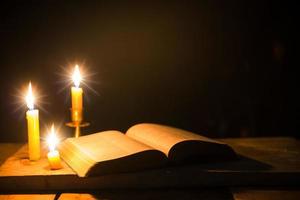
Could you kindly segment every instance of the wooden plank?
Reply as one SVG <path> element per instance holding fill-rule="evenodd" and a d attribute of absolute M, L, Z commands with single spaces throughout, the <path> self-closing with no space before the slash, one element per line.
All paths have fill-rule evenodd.
<path fill-rule="evenodd" d="M 4 163 L 0 166 L 0 177 L 15 176 L 41 176 L 66 175 L 64 174 L 71 175 L 76 175 L 71 168 L 67 166 L 67 165 L 63 160 L 62 163 L 63 168 L 58 170 L 52 170 L 50 169 L 48 161 L 46 157 L 47 151 L 45 147 L 42 148 L 41 155 L 41 159 L 37 161 L 29 161 L 28 156 L 27 149 L 27 145 L 23 144 L 18 150 L 17 152 L 7 158 L 6 159 Z"/>
<path fill-rule="evenodd" d="M 0 143 L 0 165 L 2 165 L 6 160 L 7 159 L 18 151 L 24 144 L 12 143 Z"/>
<path fill-rule="evenodd" d="M 54 200 L 55 198 L 55 194 L 12 194 L 4 195 L 0 194 L 0 200 L 42 200 L 40 199 L 45 200 Z"/>
<path fill-rule="evenodd" d="M 70 200 L 74 199 L 79 200 L 95 200 L 120 199 L 124 200 L 141 199 L 174 199 L 172 200 L 181 199 L 204 199 L 208 200 L 212 199 L 229 200 L 288 200 L 300 200 L 300 193 L 299 188 L 277 188 L 273 189 L 267 188 L 235 188 L 230 191 L 225 189 L 198 190 L 194 189 L 174 190 L 170 189 L 164 190 L 133 190 L 107 191 L 95 193 L 64 193 L 60 195 L 59 200 Z"/>
<path fill-rule="evenodd" d="M 205 199 L 209 200 L 211 199 L 234 200 L 279 200 L 283 199 L 288 200 L 296 200 L 300 199 L 300 192 L 299 188 L 232 188 L 231 190 L 223 189 L 218 189 L 214 188 L 214 189 L 172 189 L 140 190 L 115 190 L 87 193 L 64 193 L 60 195 L 50 194 L 8 194 L 6 195 L 0 194 L 0 200 L 33 200 L 46 199 L 52 200 L 56 199 L 63 200 L 71 200 L 75 199 L 80 200 L 92 200 L 121 199 L 125 200 L 140 199 L 174 199 L 172 200 L 181 199 Z"/>
<path fill-rule="evenodd" d="M 47 160 L 44 153 L 41 160 L 36 162 L 30 162 L 26 161 L 27 149 L 23 147 L 13 155 L 5 160 L 0 167 L 0 190 L 5 191 L 57 191 L 81 191 L 101 189 L 147 188 L 185 187 L 218 186 L 240 186 L 255 185 L 259 186 L 270 185 L 299 185 L 300 175 L 300 167 L 299 158 L 300 146 L 298 141 L 288 138 L 265 138 L 260 139 L 230 139 L 224 140 L 232 146 L 241 156 L 240 161 L 230 162 L 225 162 L 210 164 L 201 164 L 136 172 L 132 173 L 115 174 L 96 177 L 80 178 L 63 162 L 64 168 L 60 170 L 53 171 L 48 168 Z"/>
<path fill-rule="evenodd" d="M 240 155 L 245 156 L 249 159 L 251 159 L 261 163 L 265 164 L 265 166 L 269 166 L 268 171 L 274 172 L 279 171 L 300 171 L 300 141 L 292 138 L 280 137 L 274 137 L 270 138 L 251 138 L 231 139 L 227 139 L 221 140 L 234 148 Z"/>
<path fill-rule="evenodd" d="M 233 198 L 236 200 L 283 200 L 281 199 L 288 200 L 299 200 L 300 198 L 300 188 L 234 188 L 236 189 L 232 189 Z"/>
<path fill-rule="evenodd" d="M 213 189 L 209 190 L 209 189 L 204 190 L 202 189 L 198 190 L 194 189 L 186 189 L 182 190 L 178 189 L 177 190 L 173 189 L 167 189 L 161 190 L 160 188 L 155 190 L 125 190 L 103 191 L 95 193 L 64 193 L 60 195 L 59 200 L 74 200 L 72 199 L 81 200 L 97 200 L 120 199 L 124 200 L 143 199 L 167 199 L 178 200 L 187 199 L 196 200 L 200 199 L 213 200 L 217 199 L 228 200 L 232 200 L 232 196 L 229 190 L 221 189 Z"/>

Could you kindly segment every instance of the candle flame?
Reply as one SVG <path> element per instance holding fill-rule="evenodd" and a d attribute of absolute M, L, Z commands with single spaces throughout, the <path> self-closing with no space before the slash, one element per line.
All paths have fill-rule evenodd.
<path fill-rule="evenodd" d="M 34 99 L 35 101 L 32 90 L 31 82 L 29 82 L 28 91 L 28 92 L 25 98 L 26 100 L 27 106 L 30 110 L 34 109 Z"/>
<path fill-rule="evenodd" d="M 59 142 L 59 141 L 55 133 L 54 124 L 52 124 L 51 128 L 50 133 L 47 138 L 47 143 L 49 147 L 50 151 L 54 151 L 56 147 L 56 146 Z"/>
<path fill-rule="evenodd" d="M 77 64 L 74 69 L 73 76 L 72 74 L 72 79 L 74 83 L 74 85 L 78 88 L 82 79 L 80 72 L 79 67 Z"/>

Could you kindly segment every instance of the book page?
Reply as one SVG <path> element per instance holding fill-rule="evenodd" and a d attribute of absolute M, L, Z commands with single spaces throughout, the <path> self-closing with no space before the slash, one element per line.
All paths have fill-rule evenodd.
<path fill-rule="evenodd" d="M 110 173 L 116 173 L 133 171 L 157 167 L 164 165 L 167 159 L 163 153 L 145 144 L 139 142 L 118 131 L 106 131 L 75 138 L 69 138 L 59 145 L 59 149 L 62 157 L 73 170 L 81 177 L 92 175 L 100 175 Z"/>
<path fill-rule="evenodd" d="M 153 148 L 146 145 L 138 142 L 127 137 L 123 133 L 116 131 L 106 131 L 98 133 L 89 135 L 76 138 L 70 138 L 69 141 L 73 143 L 78 149 L 96 162 L 99 162 L 118 158 L 123 157 L 140 152 L 148 150 L 153 150 Z"/>
<path fill-rule="evenodd" d="M 200 156 L 208 160 L 212 157 L 219 157 L 227 154 L 229 155 L 234 153 L 229 146 L 224 143 L 195 134 L 188 131 L 162 125 L 154 124 L 145 124 L 138 124 L 133 126 L 127 131 L 126 135 L 134 139 L 161 151 L 170 158 L 168 159 L 179 161 L 187 158 Z"/>

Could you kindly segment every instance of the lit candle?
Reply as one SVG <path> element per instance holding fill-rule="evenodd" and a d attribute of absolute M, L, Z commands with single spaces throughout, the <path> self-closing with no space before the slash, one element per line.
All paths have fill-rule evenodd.
<path fill-rule="evenodd" d="M 78 65 L 76 65 L 73 73 L 72 78 L 73 81 L 75 86 L 74 85 L 71 89 L 72 105 L 72 121 L 78 123 L 80 123 L 82 120 L 82 116 L 83 102 L 82 98 L 83 94 L 83 92 L 82 88 L 79 87 L 81 79 L 82 79 L 81 76 Z"/>
<path fill-rule="evenodd" d="M 38 160 L 40 157 L 40 143 L 39 124 L 39 111 L 36 109 L 34 109 L 34 97 L 32 92 L 31 81 L 28 88 L 28 92 L 26 96 L 26 100 L 27 106 L 29 109 L 26 113 L 27 124 L 28 128 L 28 145 L 29 159 L 35 161 L 33 160 Z"/>
<path fill-rule="evenodd" d="M 52 125 L 50 134 L 49 134 L 47 138 L 47 142 L 49 147 L 49 151 L 47 155 L 47 156 L 49 163 L 51 169 L 54 170 L 62 168 L 59 152 L 56 150 L 56 146 L 58 143 L 58 138 L 56 136 L 54 128 L 54 125 Z"/>

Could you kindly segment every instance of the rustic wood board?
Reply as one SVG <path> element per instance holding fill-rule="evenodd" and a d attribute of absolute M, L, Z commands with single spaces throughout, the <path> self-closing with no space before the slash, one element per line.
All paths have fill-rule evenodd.
<path fill-rule="evenodd" d="M 300 191 L 295 188 L 279 188 L 275 189 L 265 188 L 235 188 L 230 190 L 217 188 L 209 190 L 209 189 L 204 190 L 202 189 L 198 190 L 194 189 L 179 189 L 175 190 L 170 189 L 164 190 L 136 190 L 115 191 L 92 193 L 64 193 L 60 195 L 59 200 L 70 200 L 74 199 L 79 200 L 110 200 L 116 199 L 129 200 L 140 199 L 138 200 L 147 199 L 170 199 L 174 200 L 178 199 L 190 199 L 221 200 L 283 200 L 300 200 Z"/>
<path fill-rule="evenodd" d="M 46 156 L 47 152 L 46 148 L 44 147 L 42 148 L 41 159 L 37 161 L 29 161 L 28 156 L 27 149 L 27 145 L 22 144 L 24 145 L 17 145 L 19 148 L 14 154 L 6 158 L 5 163 L 4 161 L 0 167 L 0 177 L 11 176 L 37 176 L 41 175 L 45 176 L 62 175 L 68 174 L 69 175 L 76 175 L 71 168 L 68 167 L 66 163 L 63 160 L 62 163 L 63 168 L 58 170 L 51 170 Z M 12 146 L 14 145 L 6 145 L 2 148 L 0 148 L 1 152 L 3 151 L 7 151 L 8 148 L 11 152 L 14 147 Z"/>
<path fill-rule="evenodd" d="M 195 200 L 203 199 L 208 200 L 217 200 L 215 199 L 224 200 L 233 200 L 230 191 L 226 189 L 202 189 L 198 190 L 194 189 L 158 189 L 154 190 L 125 190 L 109 191 L 105 191 L 90 193 L 64 193 L 60 195 L 59 200 L 74 200 L 72 199 L 81 200 L 138 200 L 161 199 L 165 199 L 180 200 L 184 199 Z"/>
<path fill-rule="evenodd" d="M 288 200 L 299 200 L 300 198 L 300 188 L 232 188 L 231 190 L 233 197 L 234 200 L 283 200 L 281 199 Z"/>
<path fill-rule="evenodd" d="M 50 170 L 44 152 L 41 160 L 34 162 L 27 161 L 27 148 L 19 144 L 0 144 L 0 164 L 0 190 L 3 191 L 62 191 L 83 191 L 101 189 L 147 188 L 181 187 L 218 186 L 276 185 L 299 185 L 300 175 L 300 149 L 299 141 L 289 138 L 257 138 L 255 139 L 229 139 L 223 140 L 232 146 L 241 156 L 240 161 L 230 162 L 225 162 L 210 164 L 199 164 L 187 166 L 151 170 L 132 173 L 115 174 L 96 177 L 80 178 L 63 162 L 64 169 L 58 170 Z M 11 153 L 16 152 L 10 156 L 8 153 L 2 153 L 7 151 Z M 5 158 L 4 154 L 8 156 Z"/>
<path fill-rule="evenodd" d="M 275 172 L 277 171 L 282 172 L 294 171 L 299 172 L 300 170 L 300 141 L 293 138 L 281 137 L 273 137 L 271 138 L 253 138 L 231 139 L 223 139 L 223 141 L 233 147 L 235 151 L 242 155 L 246 156 L 246 157 L 270 166 L 268 171 Z"/>
<path fill-rule="evenodd" d="M 0 143 L 0 165 L 4 164 L 2 163 L 4 162 L 11 156 L 15 154 L 24 144 L 12 143 Z"/>
<path fill-rule="evenodd" d="M 57 195 L 53 194 L 10 194 L 6 195 L 0 194 L 0 200 L 42 200 L 40 199 L 45 200 L 55 200 L 55 196 Z"/>
<path fill-rule="evenodd" d="M 179 199 L 196 199 L 217 200 L 215 199 L 224 200 L 282 200 L 280 199 L 289 200 L 300 200 L 300 192 L 299 188 L 272 188 L 232 188 L 228 189 L 224 188 L 200 189 L 170 189 L 130 190 L 114 190 L 102 191 L 87 193 L 80 193 L 36 194 L 0 194 L 0 200 L 36 200 L 43 199 L 56 200 L 54 199 L 63 200 L 113 200 L 119 199 L 126 200 L 132 200 L 137 199 L 141 200 L 146 199 L 170 199 L 174 200 Z"/>

